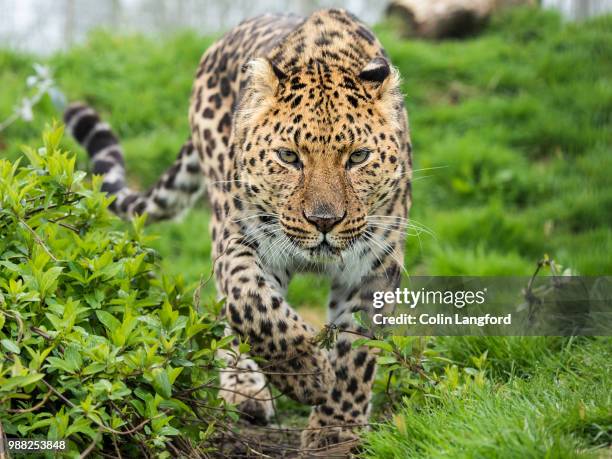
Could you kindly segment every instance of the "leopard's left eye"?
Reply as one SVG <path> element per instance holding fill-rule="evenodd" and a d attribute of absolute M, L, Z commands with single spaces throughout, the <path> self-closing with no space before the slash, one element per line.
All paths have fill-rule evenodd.
<path fill-rule="evenodd" d="M 278 150 L 277 151 L 277 155 L 282 162 L 289 164 L 293 166 L 298 166 L 300 162 L 299 160 L 299 156 L 294 152 L 290 150 L 284 149 L 280 149 Z"/>
<path fill-rule="evenodd" d="M 347 163 L 347 167 L 351 167 L 362 163 L 366 161 L 370 155 L 370 151 L 367 149 L 359 149 L 352 153 Z"/>

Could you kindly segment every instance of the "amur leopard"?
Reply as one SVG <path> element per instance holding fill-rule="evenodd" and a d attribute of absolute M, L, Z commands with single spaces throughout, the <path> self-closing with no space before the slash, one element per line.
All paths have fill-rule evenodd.
<path fill-rule="evenodd" d="M 302 448 L 314 448 L 355 439 L 359 428 L 367 424 L 376 356 L 369 348 L 351 346 L 360 333 L 352 313 L 372 308 L 372 291 L 396 289 L 403 268 L 404 230 L 411 201 L 411 148 L 407 118 L 397 72 L 374 34 L 354 16 L 344 10 L 332 9 L 316 12 L 307 18 L 288 15 L 264 15 L 241 23 L 208 49 L 201 59 L 193 86 L 189 112 L 191 132 L 174 163 L 149 191 L 137 192 L 126 185 L 123 154 L 117 138 L 92 108 L 78 102 L 65 110 L 65 124 L 90 155 L 94 173 L 104 175 L 102 189 L 116 196 L 111 209 L 124 218 L 147 212 L 149 221 L 171 218 L 189 208 L 205 191 L 212 209 L 211 231 L 217 295 L 226 299 L 224 310 L 230 328 L 226 331 L 249 341 L 252 354 L 267 360 L 264 371 L 247 355 L 234 362 L 235 371 L 221 373 L 221 396 L 238 407 L 253 422 L 265 423 L 272 413 L 272 401 L 266 380 L 293 399 L 313 406 L 308 427 L 302 433 Z M 331 350 L 322 349 L 314 340 L 317 333 L 285 300 L 286 289 L 294 273 L 313 270 L 332 279 L 327 321 L 340 331 Z"/>

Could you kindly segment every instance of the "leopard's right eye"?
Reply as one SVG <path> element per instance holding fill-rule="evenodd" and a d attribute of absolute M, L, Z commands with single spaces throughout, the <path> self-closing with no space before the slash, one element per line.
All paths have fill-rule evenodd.
<path fill-rule="evenodd" d="M 370 155 L 370 150 L 363 148 L 353 152 L 349 158 L 347 164 L 347 168 L 349 168 L 360 164 L 366 161 Z"/>
<path fill-rule="evenodd" d="M 290 150 L 284 149 L 281 149 L 277 150 L 277 155 L 282 162 L 298 167 L 300 163 L 298 155 L 294 152 Z"/>

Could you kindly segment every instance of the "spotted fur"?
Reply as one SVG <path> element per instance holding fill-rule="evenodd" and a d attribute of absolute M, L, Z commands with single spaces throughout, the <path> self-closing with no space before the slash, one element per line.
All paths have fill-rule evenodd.
<path fill-rule="evenodd" d="M 286 394 L 313 407 L 308 426 L 302 436 L 302 447 L 313 448 L 354 439 L 356 430 L 367 423 L 376 356 L 369 348 L 351 346 L 361 331 L 351 318 L 354 312 L 371 309 L 372 291 L 395 289 L 403 267 L 404 229 L 410 204 L 411 152 L 408 126 L 397 74 L 379 42 L 367 27 L 344 10 L 331 9 L 317 12 L 307 18 L 267 15 L 243 22 L 207 50 L 198 66 L 189 112 L 191 135 L 171 169 L 145 194 L 126 188 L 122 154 L 115 136 L 90 108 L 80 105 L 69 108 L 65 121 L 92 156 L 94 172 L 104 174 L 104 190 L 117 195 L 114 210 L 126 217 L 146 211 L 155 219 L 168 218 L 187 208 L 205 187 L 212 207 L 211 231 L 217 292 L 226 299 L 225 312 L 231 331 L 249 341 L 252 354 L 267 360 L 264 371 L 247 355 L 234 362 L 231 353 L 222 355 L 240 369 L 221 374 L 222 397 L 244 409 L 253 422 L 263 422 L 271 415 L 272 407 L 266 379 Z M 315 343 L 316 331 L 286 302 L 285 295 L 290 278 L 297 272 L 314 270 L 332 278 L 328 321 L 342 330 L 333 348 L 327 352 Z"/>

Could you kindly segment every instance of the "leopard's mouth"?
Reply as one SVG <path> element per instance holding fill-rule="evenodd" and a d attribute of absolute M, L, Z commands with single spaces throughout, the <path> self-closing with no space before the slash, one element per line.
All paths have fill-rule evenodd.
<path fill-rule="evenodd" d="M 309 250 L 315 255 L 323 256 L 328 255 L 339 256 L 341 253 L 341 248 L 333 245 L 326 238 L 316 246 Z"/>
<path fill-rule="evenodd" d="M 302 235 L 299 236 L 294 233 L 290 232 L 283 228 L 285 234 L 299 252 L 307 259 L 312 262 L 336 262 L 342 259 L 343 255 L 348 247 L 346 239 L 341 237 L 333 236 L 329 233 L 319 233 L 306 236 Z M 353 237 L 351 240 L 358 239 Z"/>

